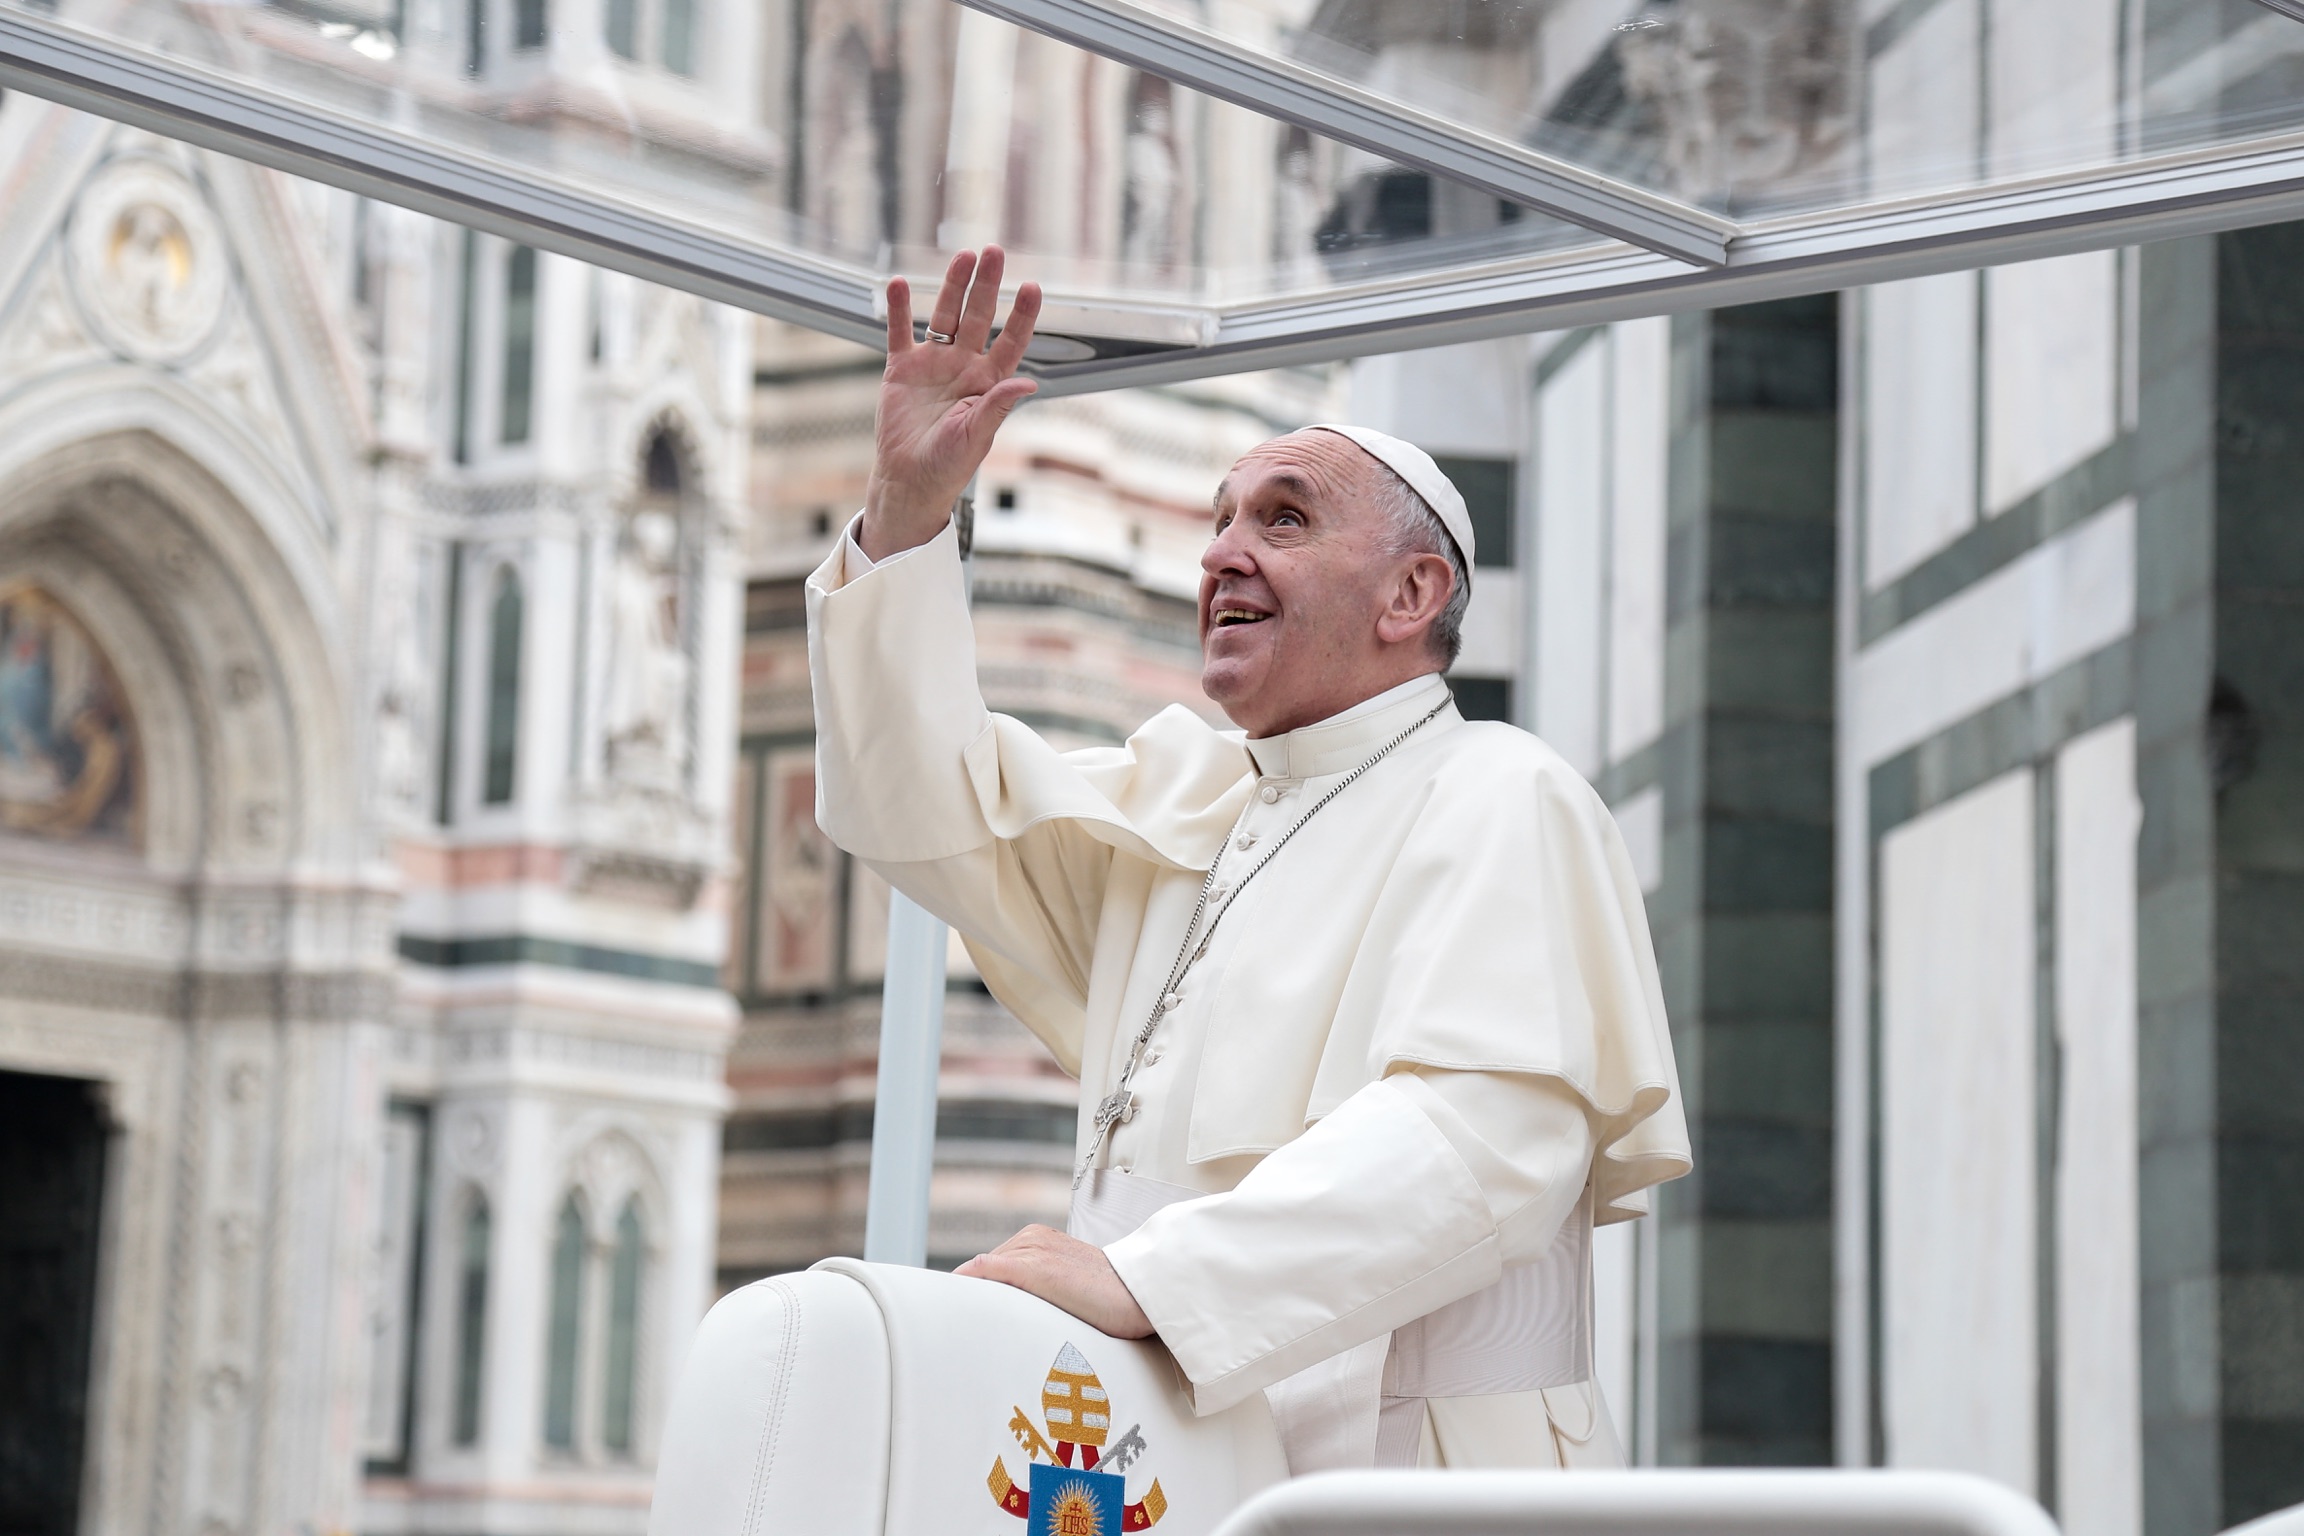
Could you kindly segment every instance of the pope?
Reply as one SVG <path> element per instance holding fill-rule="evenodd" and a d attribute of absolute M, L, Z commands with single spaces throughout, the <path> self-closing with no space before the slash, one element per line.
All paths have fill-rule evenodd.
<path fill-rule="evenodd" d="M 1041 302 L 1027 283 L 995 336 L 1001 250 L 955 256 L 918 342 L 905 280 L 888 284 L 888 351 L 865 508 L 807 587 L 822 826 L 831 838 L 958 930 L 991 991 L 1083 1082 L 1070 1231 L 1032 1226 L 959 1271 L 1026 1289 L 1116 1337 L 1160 1336 L 1203 1414 L 1265 1392 L 1294 1472 L 1347 1466 L 1610 1466 L 1623 1455 L 1592 1376 L 1591 1229 L 1645 1212 L 1649 1188 L 1691 1167 L 1674 1064 L 1640 889 L 1612 819 L 1595 792 L 1541 740 L 1504 724 L 1464 722 L 1445 683 L 1470 593 L 1475 537 L 1461 496 L 1426 453 L 1385 434 L 1335 425 L 1282 435 L 1242 456 L 1216 489 L 1198 600 L 1204 690 L 1239 729 L 1222 731 L 1173 706 L 1117 747 L 1063 753 L 981 700 L 952 507 L 1032 381 L 1016 376 Z"/>

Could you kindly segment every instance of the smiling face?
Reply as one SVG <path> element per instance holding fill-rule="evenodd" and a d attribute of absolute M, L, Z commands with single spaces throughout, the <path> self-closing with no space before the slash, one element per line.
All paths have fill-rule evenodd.
<path fill-rule="evenodd" d="M 1452 586 L 1445 557 L 1398 551 L 1387 507 L 1387 470 L 1349 439 L 1327 431 L 1304 431 L 1267 442 L 1238 460 L 1218 490 L 1214 538 L 1203 556 L 1199 608 L 1204 691 L 1252 736 L 1274 735 L 1316 722 L 1443 664 L 1426 637 Z"/>

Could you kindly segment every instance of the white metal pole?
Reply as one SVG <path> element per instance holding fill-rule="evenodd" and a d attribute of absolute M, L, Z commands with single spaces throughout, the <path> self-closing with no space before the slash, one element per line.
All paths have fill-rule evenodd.
<path fill-rule="evenodd" d="M 948 952 L 948 927 L 899 891 L 891 891 L 884 976 L 864 1252 L 866 1261 L 923 1267 L 926 1263 Z M 972 554 L 974 480 L 954 508 L 963 562 Z"/>
<path fill-rule="evenodd" d="M 868 1261 L 921 1267 L 926 1261 L 946 976 L 947 926 L 900 892 L 891 893 L 879 1047 L 864 1256 Z"/>

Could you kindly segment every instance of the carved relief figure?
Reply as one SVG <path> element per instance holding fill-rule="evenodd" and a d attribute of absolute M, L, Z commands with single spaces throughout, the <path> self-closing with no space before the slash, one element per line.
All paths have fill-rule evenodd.
<path fill-rule="evenodd" d="M 670 513 L 647 507 L 628 516 L 615 560 L 609 599 L 610 647 L 604 716 L 609 776 L 626 784 L 665 789 L 677 789 L 684 762 L 688 663 L 681 641 L 677 525 Z"/>
<path fill-rule="evenodd" d="M 757 963 L 761 988 L 770 991 L 806 990 L 828 986 L 833 979 L 835 894 L 838 854 L 817 825 L 815 813 L 816 778 L 813 749 L 799 748 L 771 753 L 766 761 L 765 885 Z"/>
<path fill-rule="evenodd" d="M 1847 36 L 1839 8 L 1828 0 L 1703 0 L 1622 36 L 1620 50 L 1628 94 L 1658 111 L 1663 127 L 1662 155 L 1676 194 L 1691 198 L 1753 197 L 1773 183 L 1822 171 L 1846 144 Z"/>
<path fill-rule="evenodd" d="M 1138 77 L 1136 106 L 1125 147 L 1126 192 L 1123 225 L 1123 255 L 1131 265 L 1164 268 L 1174 259 L 1174 217 L 1180 171 L 1173 130 L 1173 110 L 1168 82 L 1153 76 Z"/>
<path fill-rule="evenodd" d="M 133 728 L 115 672 L 83 628 L 57 601 L 36 586 L 0 590 L 0 827 L 60 838 L 97 837 L 131 842 L 137 829 L 138 791 Z"/>

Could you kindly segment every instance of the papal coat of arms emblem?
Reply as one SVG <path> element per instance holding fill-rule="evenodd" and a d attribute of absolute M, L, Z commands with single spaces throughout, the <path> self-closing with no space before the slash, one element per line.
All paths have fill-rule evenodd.
<path fill-rule="evenodd" d="M 1045 1434 L 1019 1406 L 1006 1426 L 1031 1459 L 1027 1483 L 1018 1484 L 998 1457 L 986 1481 L 1002 1509 L 1028 1521 L 1026 1536 L 1111 1536 L 1150 1529 L 1166 1513 L 1167 1501 L 1156 1478 L 1138 1503 L 1126 1503 L 1124 1472 L 1147 1449 L 1138 1424 L 1114 1439 L 1109 1395 L 1083 1355 L 1067 1342 L 1048 1371 L 1042 1397 Z"/>

